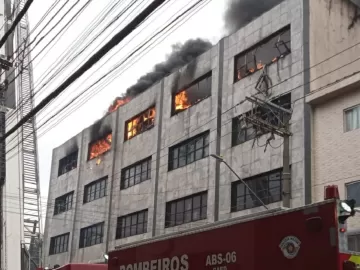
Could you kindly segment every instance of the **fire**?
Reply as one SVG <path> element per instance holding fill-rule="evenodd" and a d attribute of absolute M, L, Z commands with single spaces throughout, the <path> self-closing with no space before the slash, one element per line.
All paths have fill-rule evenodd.
<path fill-rule="evenodd" d="M 112 134 L 110 133 L 104 138 L 96 141 L 89 146 L 89 160 L 93 159 L 97 157 L 110 150 L 111 146 L 112 138 Z M 96 162 L 98 166 L 102 160 L 100 159 Z"/>
<path fill-rule="evenodd" d="M 101 158 L 98 158 L 97 162 L 96 160 L 96 165 L 100 165 L 101 163 Z"/>
<path fill-rule="evenodd" d="M 188 99 L 186 91 L 182 91 L 177 94 L 176 93 L 175 100 L 175 109 L 176 111 L 181 110 L 183 110 L 188 108 L 192 105 L 188 102 Z"/>
<path fill-rule="evenodd" d="M 108 110 L 109 113 L 116 111 L 118 108 L 124 105 L 130 101 L 131 99 L 128 97 L 124 97 L 126 98 L 118 98 L 113 102 L 115 103 L 111 105 Z"/>
<path fill-rule="evenodd" d="M 130 139 L 143 131 L 144 131 L 154 126 L 155 118 L 155 108 L 150 108 L 143 113 L 138 116 L 127 122 L 127 139 Z"/>

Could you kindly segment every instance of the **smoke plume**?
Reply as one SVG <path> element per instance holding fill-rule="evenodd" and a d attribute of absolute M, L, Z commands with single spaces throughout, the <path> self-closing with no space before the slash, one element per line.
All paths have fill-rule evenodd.
<path fill-rule="evenodd" d="M 127 89 L 125 93 L 121 97 L 117 97 L 109 107 L 108 113 L 115 111 L 119 107 L 127 103 L 134 97 L 143 92 L 163 78 L 169 75 L 181 67 L 187 64 L 212 47 L 212 44 L 208 41 L 198 38 L 196 39 L 191 39 L 182 44 L 176 44 L 172 46 L 172 51 L 165 61 L 155 65 L 152 71 L 140 77 L 136 83 Z M 228 0 L 227 9 L 224 15 L 225 27 L 228 32 L 231 33 L 241 28 L 254 19 L 283 1 L 284 0 Z"/>
<path fill-rule="evenodd" d="M 226 30 L 230 33 L 232 33 L 244 26 L 267 11 L 279 4 L 284 0 L 228 0 L 228 4 L 227 9 L 224 16 Z"/>
<path fill-rule="evenodd" d="M 208 41 L 198 38 L 196 39 L 191 39 L 182 44 L 176 44 L 172 45 L 172 51 L 167 57 L 165 61 L 161 63 L 155 65 L 152 71 L 146 74 L 139 78 L 137 82 L 126 90 L 125 94 L 121 97 L 117 97 L 112 104 L 108 110 L 111 111 L 118 107 L 117 104 L 121 103 L 122 106 L 124 100 L 129 100 L 134 97 L 143 92 L 153 85 L 155 83 L 176 70 L 190 62 L 200 55 L 205 52 L 212 47 L 212 44 Z"/>

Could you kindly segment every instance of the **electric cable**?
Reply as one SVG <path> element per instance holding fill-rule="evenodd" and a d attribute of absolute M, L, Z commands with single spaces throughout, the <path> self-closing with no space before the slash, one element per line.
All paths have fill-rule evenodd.
<path fill-rule="evenodd" d="M 134 30 L 142 21 L 159 7 L 166 1 L 164 0 L 155 0 L 137 16 L 134 19 L 134 20 L 127 25 L 96 53 L 80 68 L 63 83 L 49 95 L 46 97 L 16 124 L 0 138 L 0 141 L 4 141 L 7 137 L 13 133 L 20 127 L 34 116 L 48 103 L 57 96 L 82 75 L 103 57 L 107 53 L 114 47 Z"/>
<path fill-rule="evenodd" d="M 18 14 L 14 20 L 12 24 L 9 29 L 8 29 L 4 35 L 0 40 L 0 48 L 3 46 L 8 38 L 15 29 L 15 28 L 26 13 L 27 11 L 30 7 L 34 0 L 27 0 L 22 9 Z"/>

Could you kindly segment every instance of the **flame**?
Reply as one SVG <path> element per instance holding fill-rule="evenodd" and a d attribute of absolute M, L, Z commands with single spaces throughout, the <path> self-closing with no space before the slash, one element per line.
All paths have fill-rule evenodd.
<path fill-rule="evenodd" d="M 118 108 L 124 105 L 130 101 L 131 99 L 128 97 L 124 97 L 126 98 L 118 98 L 113 102 L 115 103 L 111 105 L 108 110 L 109 113 L 116 111 Z"/>
<path fill-rule="evenodd" d="M 110 133 L 104 138 L 96 141 L 89 146 L 89 160 L 93 159 L 110 150 L 111 146 L 112 138 L 112 134 Z M 101 160 L 100 158 L 96 163 L 97 165 L 100 164 Z"/>
<path fill-rule="evenodd" d="M 127 139 L 130 139 L 135 136 L 143 130 L 149 128 L 154 125 L 155 119 L 155 108 L 150 108 L 150 109 L 133 119 L 127 123 Z"/>
<path fill-rule="evenodd" d="M 188 99 L 186 91 L 185 90 L 180 92 L 175 96 L 175 111 L 182 110 L 189 108 L 191 105 L 188 101 Z"/>
<path fill-rule="evenodd" d="M 263 68 L 264 66 L 261 62 L 261 60 L 257 65 L 257 69 L 259 70 Z"/>
<path fill-rule="evenodd" d="M 98 158 L 97 162 L 96 160 L 96 165 L 99 165 L 101 162 L 101 158 Z"/>

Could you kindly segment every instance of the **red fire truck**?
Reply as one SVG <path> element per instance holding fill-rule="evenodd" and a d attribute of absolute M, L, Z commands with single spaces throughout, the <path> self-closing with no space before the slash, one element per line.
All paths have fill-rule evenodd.
<path fill-rule="evenodd" d="M 108 270 L 249 270 L 277 269 L 282 270 L 350 270 L 359 269 L 360 259 L 360 254 L 347 252 L 346 219 L 355 214 L 354 207 L 356 201 L 350 200 L 340 201 L 337 186 L 330 186 L 325 189 L 325 201 L 298 208 L 275 211 L 267 211 L 256 215 L 237 218 L 200 227 L 190 230 L 169 234 L 130 244 L 124 245 L 109 253 Z"/>

